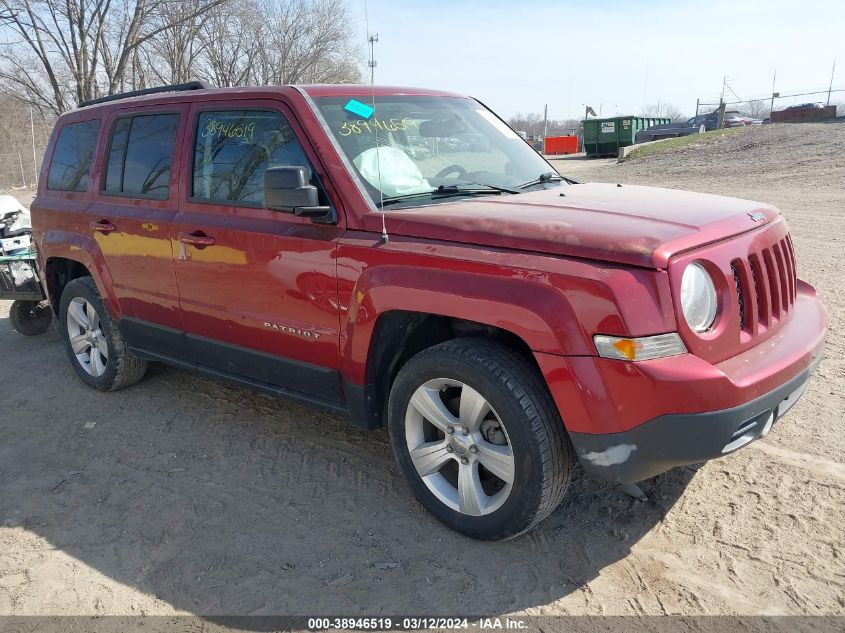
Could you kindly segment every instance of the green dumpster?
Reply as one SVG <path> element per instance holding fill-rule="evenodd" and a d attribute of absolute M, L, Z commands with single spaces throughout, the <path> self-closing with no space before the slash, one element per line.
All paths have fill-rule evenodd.
<path fill-rule="evenodd" d="M 583 121 L 584 137 L 584 149 L 588 157 L 605 156 L 618 156 L 619 148 L 635 144 L 635 136 L 638 131 L 647 129 L 653 125 L 671 123 L 671 118 L 659 118 L 624 116 L 620 117 L 597 119 L 588 119 Z"/>

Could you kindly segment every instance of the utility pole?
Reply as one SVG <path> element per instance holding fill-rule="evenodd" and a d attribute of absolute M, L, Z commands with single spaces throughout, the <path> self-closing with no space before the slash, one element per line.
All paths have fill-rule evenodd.
<path fill-rule="evenodd" d="M 38 172 L 35 139 L 34 122 L 33 109 L 31 106 L 30 109 L 31 137 L 32 144 L 33 164 L 35 183 L 36 187 L 38 184 Z"/>
<path fill-rule="evenodd" d="M 548 106 L 549 105 L 545 104 L 544 109 L 544 120 L 543 133 L 542 148 L 544 154 L 545 150 L 546 141 L 548 126 Z"/>
<path fill-rule="evenodd" d="M 24 170 L 22 159 L 20 152 L 18 152 L 19 161 L 22 179 L 22 183 L 24 188 L 26 188 L 28 183 L 27 183 Z"/>
<path fill-rule="evenodd" d="M 695 119 L 697 119 L 700 105 L 700 98 L 697 98 L 696 104 L 695 115 Z"/>
<path fill-rule="evenodd" d="M 830 105 L 830 101 L 835 70 L 836 63 L 834 60 L 833 64 L 830 81 L 828 93 L 827 104 L 825 105 L 829 106 Z"/>
<path fill-rule="evenodd" d="M 374 55 L 374 46 L 378 41 L 378 34 L 373 34 L 368 37 L 368 39 L 370 50 L 370 54 L 368 62 L 368 66 L 370 67 L 371 79 L 371 85 L 374 85 L 374 70 L 377 64 Z"/>
<path fill-rule="evenodd" d="M 724 121 L 725 106 L 724 97 L 725 90 L 726 86 L 726 76 L 723 76 L 723 80 L 722 89 L 720 97 L 720 102 L 717 117 L 717 122 L 716 129 L 721 129 L 723 125 Z"/>
<path fill-rule="evenodd" d="M 775 69 L 773 74 L 772 93 L 770 105 L 770 118 L 772 114 L 774 107 L 774 100 L 777 93 L 775 91 L 776 73 L 776 69 Z"/>

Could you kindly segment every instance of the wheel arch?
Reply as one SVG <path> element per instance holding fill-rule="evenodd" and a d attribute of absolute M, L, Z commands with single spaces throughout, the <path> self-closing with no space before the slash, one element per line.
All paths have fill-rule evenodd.
<path fill-rule="evenodd" d="M 371 429 L 386 427 L 386 407 L 391 386 L 396 376 L 404 364 L 419 352 L 444 342 L 459 338 L 478 338 L 494 341 L 515 352 L 529 363 L 541 375 L 540 369 L 530 347 L 523 338 L 511 331 L 491 324 L 435 313 L 394 309 L 378 314 L 368 343 L 366 360 L 362 384 L 357 384 L 348 378 L 344 377 L 344 389 L 353 422 L 356 426 Z"/>
<path fill-rule="evenodd" d="M 64 231 L 53 231 L 44 234 L 40 247 L 44 264 L 43 272 L 45 291 L 53 309 L 57 314 L 62 292 L 68 283 L 74 279 L 85 276 L 92 277 L 106 306 L 113 318 L 119 318 L 121 314 L 120 306 L 115 295 L 110 274 L 101 249 L 94 239 L 80 234 Z"/>

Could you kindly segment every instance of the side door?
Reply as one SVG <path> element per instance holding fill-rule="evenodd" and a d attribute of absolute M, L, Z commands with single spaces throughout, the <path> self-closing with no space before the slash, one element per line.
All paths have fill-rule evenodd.
<path fill-rule="evenodd" d="M 120 325 L 131 346 L 151 351 L 167 349 L 174 353 L 185 349 L 170 237 L 171 224 L 177 212 L 181 145 L 178 141 L 187 116 L 187 105 L 176 104 L 158 107 L 130 108 L 114 111 L 104 121 L 104 148 L 94 174 L 94 189 L 88 215 L 92 218 L 90 229 L 104 256 L 123 315 Z"/>
<path fill-rule="evenodd" d="M 190 125 L 185 137 L 183 167 L 187 173 L 180 196 L 180 210 L 171 232 L 182 317 L 189 351 L 200 369 L 327 405 L 342 402 L 339 368 L 339 313 L 337 301 L 336 258 L 337 240 L 343 232 L 343 215 L 338 196 L 333 192 L 318 157 L 290 110 L 279 101 L 238 100 L 193 105 L 189 115 Z M 298 165 L 310 168 L 313 182 L 321 189 L 322 203 L 335 207 L 339 223 L 331 225 L 313 223 L 310 219 L 267 209 L 264 203 L 264 173 L 269 166 Z"/>

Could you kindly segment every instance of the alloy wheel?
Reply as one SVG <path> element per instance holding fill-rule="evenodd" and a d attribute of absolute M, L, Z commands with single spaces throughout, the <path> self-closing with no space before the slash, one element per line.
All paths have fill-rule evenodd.
<path fill-rule="evenodd" d="M 416 389 L 410 400 L 405 417 L 405 436 L 411 460 L 424 483 L 439 501 L 454 510 L 469 516 L 482 516 L 494 512 L 504 504 L 511 492 L 515 474 L 514 454 L 505 426 L 488 401 L 471 386 L 453 379 L 441 378 L 428 381 Z"/>
<path fill-rule="evenodd" d="M 91 376 L 99 377 L 105 372 L 108 361 L 108 346 L 105 336 L 102 331 L 100 319 L 94 306 L 88 301 L 81 297 L 75 297 L 69 304 L 67 310 L 67 332 L 71 347 L 81 367 Z"/>

